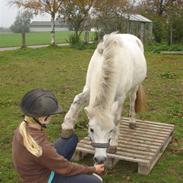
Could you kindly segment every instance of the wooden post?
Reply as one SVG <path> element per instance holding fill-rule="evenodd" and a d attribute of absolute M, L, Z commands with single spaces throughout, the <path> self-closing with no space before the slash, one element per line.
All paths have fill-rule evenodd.
<path fill-rule="evenodd" d="M 144 37 L 145 27 L 145 23 L 141 22 L 140 33 L 140 38 L 143 43 L 144 43 Z"/>

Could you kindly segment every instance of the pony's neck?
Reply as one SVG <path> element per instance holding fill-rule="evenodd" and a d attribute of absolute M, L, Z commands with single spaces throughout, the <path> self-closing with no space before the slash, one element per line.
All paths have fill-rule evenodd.
<path fill-rule="evenodd" d="M 90 105 L 94 107 L 96 106 L 100 106 L 102 108 L 109 109 L 112 104 L 114 100 L 117 86 L 117 75 L 116 61 L 112 53 L 104 53 L 108 51 L 108 50 L 103 53 L 107 55 L 106 57 L 104 54 L 104 57 L 103 64 L 102 64 L 100 72 L 96 78 L 96 79 L 93 85 L 93 88 L 91 92 Z"/>

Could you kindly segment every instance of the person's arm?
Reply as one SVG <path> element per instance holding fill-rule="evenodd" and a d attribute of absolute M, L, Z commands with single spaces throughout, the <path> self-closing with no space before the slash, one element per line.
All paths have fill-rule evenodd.
<path fill-rule="evenodd" d="M 54 171 L 61 174 L 65 176 L 69 176 L 84 173 L 94 173 L 96 170 L 96 168 L 91 166 L 92 167 L 76 164 L 78 163 L 73 163 L 69 161 L 62 156 L 57 153 L 56 150 L 52 145 L 48 144 L 42 147 L 43 151 L 42 157 L 36 158 L 37 163 L 41 164 L 42 166 L 47 167 L 50 171 Z"/>

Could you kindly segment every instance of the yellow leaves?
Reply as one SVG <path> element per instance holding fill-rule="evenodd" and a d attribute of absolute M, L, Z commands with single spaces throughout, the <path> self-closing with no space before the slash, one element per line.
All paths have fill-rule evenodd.
<path fill-rule="evenodd" d="M 12 0 L 10 3 L 15 5 L 19 7 L 22 7 L 26 9 L 30 9 L 34 11 L 35 14 L 38 14 L 40 12 L 45 12 L 50 14 L 53 13 L 57 13 L 63 1 L 64 0 L 25 0 L 27 1 L 19 0 Z"/>

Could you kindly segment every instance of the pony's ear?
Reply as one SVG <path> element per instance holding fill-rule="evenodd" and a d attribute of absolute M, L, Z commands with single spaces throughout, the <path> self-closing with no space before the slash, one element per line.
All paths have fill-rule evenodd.
<path fill-rule="evenodd" d="M 89 119 L 93 117 L 92 116 L 90 109 L 87 107 L 85 107 L 84 110 L 87 115 Z"/>

